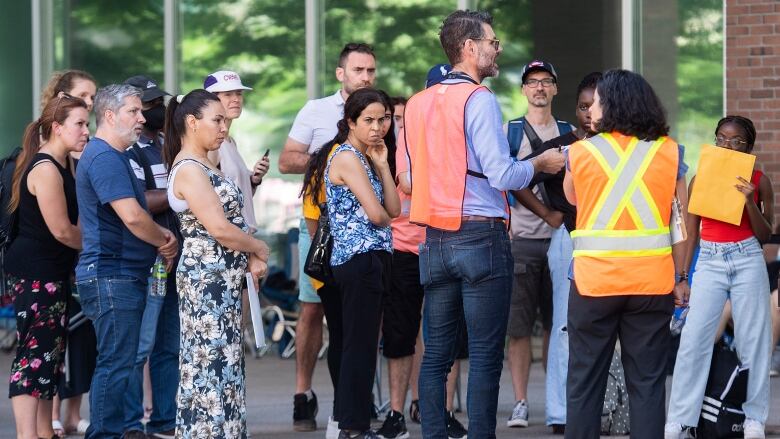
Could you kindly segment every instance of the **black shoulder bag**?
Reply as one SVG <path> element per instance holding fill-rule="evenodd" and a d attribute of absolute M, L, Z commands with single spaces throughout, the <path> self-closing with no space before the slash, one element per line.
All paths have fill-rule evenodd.
<path fill-rule="evenodd" d="M 319 281 L 327 283 L 333 280 L 332 269 L 330 264 L 333 244 L 331 236 L 327 211 L 327 205 L 324 203 L 319 206 L 321 213 L 318 222 L 318 226 L 311 243 L 306 259 L 304 267 L 304 273 L 309 276 Z"/>

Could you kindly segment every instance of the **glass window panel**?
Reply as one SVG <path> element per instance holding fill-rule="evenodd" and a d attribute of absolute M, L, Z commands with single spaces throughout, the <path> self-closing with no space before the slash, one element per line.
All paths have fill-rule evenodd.
<path fill-rule="evenodd" d="M 250 168 L 267 149 L 271 149 L 271 169 L 254 196 L 255 211 L 258 224 L 264 231 L 283 232 L 292 227 L 297 227 L 301 212 L 299 193 L 302 176 L 281 176 L 278 171 L 278 158 L 295 116 L 307 100 L 305 75 L 306 69 L 305 46 L 305 2 L 298 0 L 181 0 L 179 4 L 181 28 L 180 38 L 181 60 L 179 71 L 183 93 L 202 86 L 205 76 L 217 70 L 235 70 L 241 77 L 243 84 L 254 89 L 244 93 L 244 107 L 241 117 L 230 126 L 230 135 L 235 138 L 241 154 Z"/>
<path fill-rule="evenodd" d="M 723 41 L 723 3 L 718 0 L 692 0 L 681 2 L 669 0 L 659 0 L 663 5 L 643 1 L 641 23 L 641 62 L 642 72 L 653 85 L 666 106 L 673 137 L 686 146 L 686 161 L 692 169 L 688 174 L 689 179 L 695 172 L 701 143 L 712 143 L 717 122 L 723 115 Z"/>
<path fill-rule="evenodd" d="M 443 20 L 455 7 L 455 1 L 417 0 L 325 0 L 325 25 L 325 53 L 324 68 L 325 94 L 331 94 L 340 87 L 334 74 L 340 51 L 347 42 L 364 42 L 374 46 L 377 62 L 377 86 L 392 95 L 410 96 L 424 87 L 427 72 L 433 65 L 448 62 L 438 40 L 439 29 Z"/>
<path fill-rule="evenodd" d="M 163 78 L 163 46 L 164 42 L 163 27 L 163 0 L 139 0 L 131 2 L 120 0 L 55 0 L 53 4 L 54 18 L 54 69 L 82 69 L 92 74 L 101 85 L 123 81 L 132 75 L 145 74 L 154 78 L 162 84 Z"/>

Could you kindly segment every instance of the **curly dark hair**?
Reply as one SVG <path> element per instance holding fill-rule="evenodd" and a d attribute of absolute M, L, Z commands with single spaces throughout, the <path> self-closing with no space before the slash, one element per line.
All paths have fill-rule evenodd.
<path fill-rule="evenodd" d="M 299 195 L 305 197 L 310 196 L 316 201 L 318 195 L 321 191 L 324 183 L 324 176 L 329 154 L 335 144 L 342 144 L 347 141 L 350 130 L 348 121 L 357 121 L 364 109 L 374 103 L 381 103 L 391 114 L 391 121 L 394 109 L 390 102 L 389 96 L 383 91 L 367 87 L 359 89 L 351 94 L 345 103 L 343 118 L 337 123 L 338 133 L 334 138 L 321 146 L 317 152 L 311 155 L 304 175 L 303 186 Z M 395 173 L 395 155 L 396 143 L 392 121 L 391 126 L 384 139 L 388 150 L 388 162 L 391 167 L 391 172 Z"/>
<path fill-rule="evenodd" d="M 591 89 L 595 90 L 599 81 L 603 75 L 601 72 L 591 72 L 584 77 L 579 84 L 576 92 L 575 99 L 578 100 L 581 93 L 585 90 Z"/>
<path fill-rule="evenodd" d="M 606 72 L 598 82 L 596 89 L 600 99 L 602 116 L 596 127 L 598 132 L 609 132 L 616 131 L 626 135 L 634 136 L 642 140 L 654 140 L 660 137 L 668 135 L 669 129 L 664 108 L 658 97 L 651 86 L 641 75 L 627 70 L 614 69 Z"/>
<path fill-rule="evenodd" d="M 718 121 L 715 131 L 716 136 L 722 126 L 729 123 L 737 125 L 743 130 L 747 148 L 747 152 L 752 152 L 756 138 L 756 129 L 751 119 L 737 115 L 727 115 Z"/>

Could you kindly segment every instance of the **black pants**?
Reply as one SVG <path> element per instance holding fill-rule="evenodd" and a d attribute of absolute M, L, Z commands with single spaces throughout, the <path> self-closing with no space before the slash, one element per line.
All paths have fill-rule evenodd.
<path fill-rule="evenodd" d="M 342 340 L 342 308 L 340 291 L 335 282 L 331 281 L 320 288 L 317 291 L 322 303 L 328 327 L 329 341 L 327 356 L 328 369 L 334 390 L 334 420 L 339 421 L 335 415 L 336 411 L 335 407 L 336 403 L 341 362 L 343 345 Z"/>
<path fill-rule="evenodd" d="M 567 421 L 565 439 L 597 439 L 600 435 L 600 420 L 606 387 L 608 372 L 616 341 L 619 335 L 630 405 L 631 439 L 655 439 L 663 437 L 665 414 L 665 368 L 670 339 L 669 323 L 674 304 L 671 294 L 646 296 L 634 295 L 603 297 L 580 296 L 573 281 L 569 299 L 568 332 L 569 336 L 569 357 L 567 385 Z"/>
<path fill-rule="evenodd" d="M 342 352 L 340 372 L 336 394 L 336 412 L 334 416 L 339 422 L 340 430 L 363 431 L 370 429 L 370 407 L 366 402 L 371 400 L 371 391 L 375 373 L 377 356 L 377 346 L 381 316 L 383 292 L 389 287 L 391 254 L 384 251 L 368 251 L 354 256 L 344 264 L 332 267 L 341 293 L 342 317 Z"/>
<path fill-rule="evenodd" d="M 395 250 L 392 256 L 391 287 L 384 292 L 382 322 L 383 354 L 387 359 L 402 358 L 413 355 L 420 327 L 424 290 L 420 283 L 419 256 L 413 253 Z"/>

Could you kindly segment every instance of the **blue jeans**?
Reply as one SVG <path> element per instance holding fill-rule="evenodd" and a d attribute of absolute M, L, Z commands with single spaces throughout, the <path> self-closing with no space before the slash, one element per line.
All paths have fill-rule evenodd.
<path fill-rule="evenodd" d="M 465 222 L 459 231 L 449 232 L 428 227 L 426 241 L 420 250 L 420 278 L 425 290 L 424 315 L 427 325 L 427 336 L 419 380 L 420 405 L 423 437 L 430 439 L 446 439 L 446 376 L 456 356 L 461 316 L 465 316 L 470 362 L 467 399 L 469 422 L 469 436 L 477 438 L 495 438 L 497 405 L 513 273 L 513 260 L 507 231 L 502 221 Z"/>
<path fill-rule="evenodd" d="M 752 237 L 736 243 L 717 243 L 701 240 L 695 280 L 692 284 L 690 299 L 690 308 L 682 333 L 674 371 L 667 421 L 693 426 L 698 423 L 712 356 L 714 337 L 726 300 L 731 299 L 737 353 L 742 363 L 750 369 L 747 392 L 747 399 L 742 406 L 746 417 L 765 423 L 768 415 L 769 403 L 769 372 L 772 348 L 771 343 L 770 291 L 767 272 L 761 247 L 756 239 Z"/>
<path fill-rule="evenodd" d="M 566 384 L 568 368 L 569 341 L 567 329 L 568 303 L 570 288 L 569 269 L 572 259 L 572 242 L 567 228 L 563 225 L 553 232 L 548 253 L 548 263 L 553 286 L 553 316 L 548 353 L 546 381 L 546 425 L 558 424 L 566 425 Z"/>
<path fill-rule="evenodd" d="M 146 282 L 130 276 L 111 276 L 109 277 L 97 277 L 81 280 L 76 284 L 84 313 L 93 323 L 96 332 L 98 353 L 96 368 L 92 380 L 90 396 L 90 425 L 86 435 L 86 439 L 119 438 L 124 430 L 124 400 L 122 396 L 127 390 L 129 379 L 137 353 L 139 336 L 146 295 Z"/>
<path fill-rule="evenodd" d="M 143 369 L 147 359 L 149 359 L 152 385 L 153 409 L 150 420 L 146 427 L 147 434 L 175 429 L 177 383 L 179 378 L 178 371 L 179 329 L 178 302 L 174 273 L 168 276 L 166 296 L 161 297 L 148 294 L 141 324 L 138 349 L 125 398 L 125 431 L 134 430 L 144 431 L 141 420 L 143 416 Z"/>

